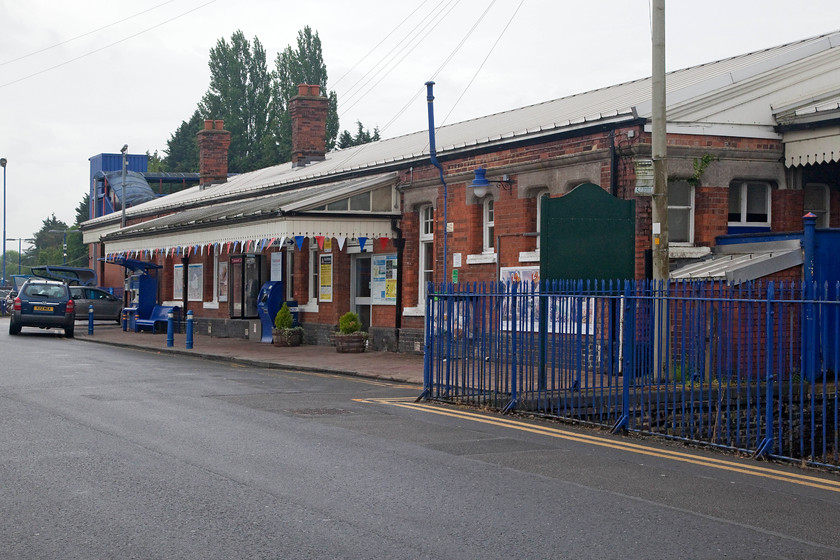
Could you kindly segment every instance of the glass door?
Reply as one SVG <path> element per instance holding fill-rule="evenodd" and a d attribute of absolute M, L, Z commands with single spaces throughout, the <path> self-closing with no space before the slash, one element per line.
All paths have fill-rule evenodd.
<path fill-rule="evenodd" d="M 363 330 L 369 331 L 371 314 L 371 258 L 370 254 L 359 254 L 353 256 L 351 283 L 351 290 L 352 296 L 351 305 L 351 309 L 358 314 L 361 321 Z"/>

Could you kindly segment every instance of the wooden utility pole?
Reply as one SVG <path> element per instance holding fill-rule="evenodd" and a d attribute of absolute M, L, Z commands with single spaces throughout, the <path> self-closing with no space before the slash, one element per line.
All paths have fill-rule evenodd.
<path fill-rule="evenodd" d="M 652 200 L 652 253 L 653 279 L 657 281 L 667 280 L 669 276 L 668 221 L 667 211 L 668 207 L 666 144 L 666 102 L 665 65 L 665 0 L 653 0 L 652 29 L 652 154 L 654 178 L 654 186 Z"/>

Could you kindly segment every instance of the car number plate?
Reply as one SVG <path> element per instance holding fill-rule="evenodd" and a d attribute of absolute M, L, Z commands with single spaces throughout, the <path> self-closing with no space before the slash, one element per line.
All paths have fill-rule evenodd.
<path fill-rule="evenodd" d="M 54 308 L 50 306 L 37 305 L 33 307 L 34 311 L 39 311 L 52 312 Z"/>

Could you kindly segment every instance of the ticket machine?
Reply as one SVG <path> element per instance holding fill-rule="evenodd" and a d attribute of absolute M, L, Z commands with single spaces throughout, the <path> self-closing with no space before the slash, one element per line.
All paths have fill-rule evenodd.
<path fill-rule="evenodd" d="M 272 330 L 274 326 L 274 318 L 284 302 L 284 283 L 281 281 L 267 281 L 261 288 L 258 296 L 257 309 L 262 326 L 261 342 L 272 343 Z"/>

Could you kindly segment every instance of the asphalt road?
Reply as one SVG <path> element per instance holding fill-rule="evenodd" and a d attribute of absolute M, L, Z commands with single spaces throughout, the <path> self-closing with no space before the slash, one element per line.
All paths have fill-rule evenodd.
<path fill-rule="evenodd" d="M 0 322 L 0 482 L 0 559 L 119 559 L 476 558 L 840 558 L 840 476 L 626 437 L 612 437 L 599 431 L 414 402 L 420 388 L 351 377 L 263 370 L 198 359 L 115 348 L 33 331 L 10 338 L 5 322 Z"/>

